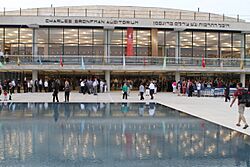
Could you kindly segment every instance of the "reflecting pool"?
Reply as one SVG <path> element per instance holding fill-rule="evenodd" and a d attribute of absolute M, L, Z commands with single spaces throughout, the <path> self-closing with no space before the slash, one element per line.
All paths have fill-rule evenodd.
<path fill-rule="evenodd" d="M 0 166 L 22 166 L 26 167 L 43 166 L 63 167 L 74 166 L 125 166 L 147 167 L 158 166 L 175 166 L 223 166 L 227 167 L 232 166 L 250 166 L 249 158 L 250 156 L 250 140 L 249 136 L 231 130 L 185 114 L 164 106 L 158 104 L 152 103 L 147 104 L 143 103 L 53 103 L 0 103 Z"/>

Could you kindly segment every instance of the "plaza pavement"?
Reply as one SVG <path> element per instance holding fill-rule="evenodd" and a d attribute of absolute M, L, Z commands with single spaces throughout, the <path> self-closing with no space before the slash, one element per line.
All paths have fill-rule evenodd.
<path fill-rule="evenodd" d="M 188 114 L 198 117 L 234 130 L 250 135 L 250 127 L 245 130 L 242 129 L 243 125 L 240 128 L 235 125 L 238 119 L 237 101 L 232 108 L 229 107 L 230 103 L 228 102 L 224 102 L 224 98 L 220 97 L 195 97 L 177 96 L 176 94 L 168 93 L 157 93 L 153 101 L 161 104 L 181 111 Z M 139 97 L 137 92 L 133 92 L 128 96 L 128 100 L 123 100 L 121 92 L 100 93 L 96 96 L 92 95 L 87 95 L 89 94 L 84 95 L 77 92 L 71 92 L 70 97 L 70 102 L 125 102 L 123 101 L 129 102 L 148 102 L 152 101 L 149 96 L 145 96 L 145 101 L 140 101 Z M 12 102 L 52 102 L 52 93 L 22 93 L 18 94 L 14 94 L 12 97 Z M 248 122 L 250 125 L 250 108 L 246 108 L 245 115 Z M 59 101 L 62 102 L 64 101 L 64 92 L 59 92 Z"/>

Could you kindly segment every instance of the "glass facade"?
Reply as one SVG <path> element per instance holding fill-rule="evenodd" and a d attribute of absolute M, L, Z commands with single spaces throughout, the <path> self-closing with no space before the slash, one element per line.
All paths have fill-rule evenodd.
<path fill-rule="evenodd" d="M 246 34 L 245 37 L 245 54 L 246 58 L 250 58 L 250 34 Z"/>
<path fill-rule="evenodd" d="M 30 28 L 0 28 L 0 47 L 6 54 L 15 55 L 32 55 L 33 50 L 32 46 L 37 48 L 34 54 L 43 55 L 78 55 L 101 56 L 105 55 L 104 52 L 108 52 L 112 56 L 119 56 L 126 55 L 127 39 L 127 29 L 119 29 L 109 30 L 109 31 L 99 28 L 70 28 L 40 28 L 34 30 Z M 193 31 L 183 31 L 181 32 L 159 29 L 156 37 L 152 36 L 151 29 L 133 29 L 133 51 L 135 56 L 152 56 L 152 40 L 157 39 L 158 56 L 163 57 L 173 57 L 177 56 L 182 57 L 201 57 L 205 56 L 207 58 L 240 58 L 245 48 L 245 54 L 248 58 L 250 54 L 250 35 L 248 34 L 244 35 L 236 32 L 215 32 Z"/>
<path fill-rule="evenodd" d="M 175 50 L 177 46 L 176 39 L 176 33 L 172 31 L 168 31 L 160 30 L 158 32 L 158 52 L 159 56 L 170 57 L 175 57 Z"/>

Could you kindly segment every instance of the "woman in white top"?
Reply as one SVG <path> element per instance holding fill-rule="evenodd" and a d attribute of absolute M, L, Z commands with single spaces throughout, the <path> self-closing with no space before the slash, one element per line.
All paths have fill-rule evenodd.
<path fill-rule="evenodd" d="M 155 86 L 153 82 L 151 82 L 149 86 L 151 99 L 151 100 L 155 97 L 153 95 L 155 90 Z"/>
<path fill-rule="evenodd" d="M 32 92 L 31 80 L 30 82 L 29 80 L 27 84 L 28 88 L 28 92 Z"/>
<path fill-rule="evenodd" d="M 46 79 L 44 82 L 44 89 L 46 93 L 48 90 L 48 81 Z"/>
<path fill-rule="evenodd" d="M 139 88 L 140 100 L 144 100 L 144 96 L 143 95 L 145 91 L 144 85 L 141 83 Z"/>

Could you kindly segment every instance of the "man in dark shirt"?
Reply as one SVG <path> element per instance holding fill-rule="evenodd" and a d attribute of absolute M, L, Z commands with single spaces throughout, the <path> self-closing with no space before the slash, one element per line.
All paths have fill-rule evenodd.
<path fill-rule="evenodd" d="M 229 100 L 230 103 L 230 87 L 229 82 L 226 86 L 225 91 L 225 95 L 224 93 L 225 98 L 225 102 L 227 102 Z"/>
<path fill-rule="evenodd" d="M 234 97 L 231 104 L 230 105 L 231 108 L 238 97 L 238 109 L 239 115 L 238 124 L 237 122 L 236 126 L 240 126 L 241 120 L 242 120 L 245 125 L 243 128 L 244 129 L 248 128 L 248 125 L 244 116 L 244 112 L 245 110 L 246 104 L 241 104 L 239 101 L 239 95 L 240 97 L 243 93 L 244 88 L 242 88 L 242 83 L 238 83 L 237 86 L 237 90 L 234 94 Z"/>
<path fill-rule="evenodd" d="M 53 84 L 53 95 L 52 93 L 53 97 L 53 101 L 54 103 L 56 98 L 57 102 L 59 102 L 58 96 L 59 90 L 59 81 L 57 80 L 55 80 Z"/>

